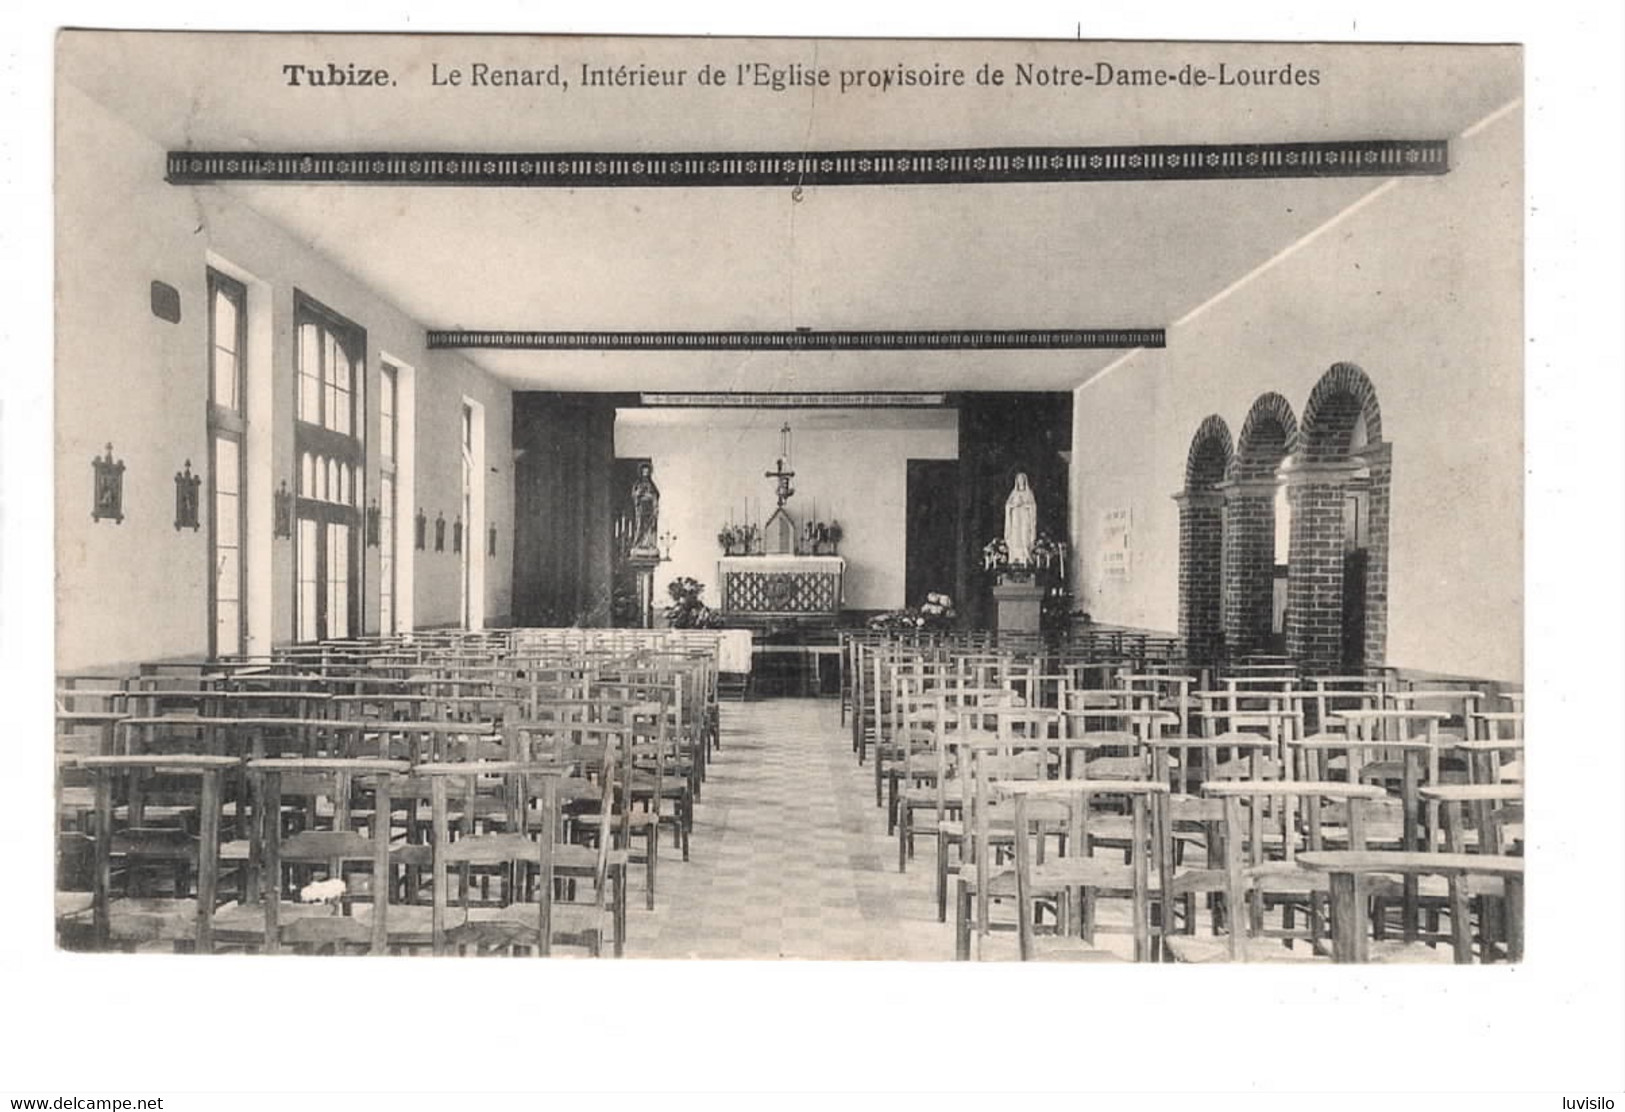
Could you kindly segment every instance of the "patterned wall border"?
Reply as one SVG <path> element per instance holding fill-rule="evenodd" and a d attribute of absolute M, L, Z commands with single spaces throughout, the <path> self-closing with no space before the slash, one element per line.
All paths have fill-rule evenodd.
<path fill-rule="evenodd" d="M 908 150 L 847 150 L 814 152 L 554 153 L 355 152 L 269 152 L 169 151 L 166 180 L 177 185 L 241 181 L 307 183 L 538 187 L 752 187 L 1179 180 L 1430 175 L 1449 171 L 1448 140 L 1369 139 L 1326 142 Z"/>
<path fill-rule="evenodd" d="M 432 349 L 461 348 L 569 351 L 739 351 L 807 350 L 867 351 L 872 350 L 1045 350 L 1159 348 L 1166 346 L 1164 329 L 1139 328 L 1131 329 L 1031 329 L 1009 330 L 967 329 L 932 330 L 762 331 L 543 331 L 429 330 L 426 344 Z"/>
<path fill-rule="evenodd" d="M 777 393 L 755 392 L 642 392 L 639 398 L 641 405 L 647 407 L 765 408 L 939 408 L 948 405 L 949 395 L 945 392 L 866 392 L 832 391 L 827 392 Z"/>

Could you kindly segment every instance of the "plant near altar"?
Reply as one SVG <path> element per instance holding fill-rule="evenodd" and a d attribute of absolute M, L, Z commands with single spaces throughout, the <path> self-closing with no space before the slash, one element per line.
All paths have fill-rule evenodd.
<path fill-rule="evenodd" d="M 756 550 L 760 536 L 760 530 L 753 524 L 734 524 L 730 523 L 719 530 L 717 540 L 725 555 L 748 555 Z"/>
<path fill-rule="evenodd" d="M 942 593 L 927 593 L 925 602 L 920 606 L 886 612 L 872 617 L 868 624 L 871 629 L 892 632 L 945 629 L 951 628 L 957 615 L 952 597 Z"/>
<path fill-rule="evenodd" d="M 706 605 L 701 597 L 705 589 L 704 584 L 691 577 L 679 577 L 668 584 L 667 591 L 673 603 L 665 608 L 664 614 L 669 627 L 680 629 L 718 629 L 724 626 L 723 616 Z"/>
<path fill-rule="evenodd" d="M 802 530 L 801 551 L 806 554 L 817 555 L 838 555 L 838 546 L 845 533 L 838 521 L 826 523 L 818 521 L 807 521 Z"/>

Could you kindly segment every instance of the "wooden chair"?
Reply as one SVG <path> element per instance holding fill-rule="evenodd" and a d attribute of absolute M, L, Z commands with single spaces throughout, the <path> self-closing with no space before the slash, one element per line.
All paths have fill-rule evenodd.
<path fill-rule="evenodd" d="M 1070 779 L 1039 781 L 1005 780 L 987 785 L 991 796 L 1011 799 L 1018 950 L 1021 960 L 1069 958 L 1073 960 L 1115 960 L 1115 954 L 1094 947 L 1094 916 L 1089 904 L 1099 892 L 1126 891 L 1130 897 L 1134 960 L 1156 961 L 1152 908 L 1153 889 L 1160 903 L 1159 923 L 1170 922 L 1168 905 L 1170 850 L 1166 783 L 1143 779 Z M 1093 800 L 1101 796 L 1129 798 L 1132 832 L 1126 864 L 1095 854 L 1089 828 Z M 1063 806 L 1066 835 L 1063 853 L 1044 862 L 1039 853 L 1058 816 L 1034 809 L 1039 801 Z M 1056 908 L 1056 933 L 1041 942 L 1036 933 L 1036 904 L 1052 900 Z M 1066 930 L 1073 919 L 1069 906 L 1073 892 L 1077 894 L 1079 933 L 1074 937 Z"/>
<path fill-rule="evenodd" d="M 878 749 L 874 763 L 877 780 L 884 778 L 888 836 L 897 833 L 904 788 L 910 789 L 910 804 L 923 803 L 922 789 L 929 789 L 936 776 L 936 744 L 943 700 L 953 689 L 952 673 L 940 674 L 923 668 L 912 672 L 898 671 L 892 703 L 893 717 L 889 739 L 883 749 Z"/>
<path fill-rule="evenodd" d="M 1483 691 L 1465 687 L 1415 687 L 1408 689 L 1389 689 L 1385 695 L 1385 706 L 1392 709 L 1415 711 L 1438 711 L 1443 715 L 1436 727 L 1441 736 L 1463 740 L 1471 737 L 1472 719 L 1483 707 L 1486 697 Z"/>
<path fill-rule="evenodd" d="M 957 875 L 964 858 L 965 826 L 964 817 L 971 788 L 965 774 L 967 757 L 961 744 L 972 741 L 985 741 L 998 736 L 1000 713 L 1009 708 L 1013 694 L 998 686 L 980 687 L 959 684 L 956 678 L 956 685 L 944 692 L 938 722 L 935 729 L 936 759 L 935 786 L 929 803 L 915 809 L 929 808 L 936 838 L 936 866 L 935 893 L 939 921 L 947 921 L 950 877 Z M 901 837 L 907 840 L 920 828 L 919 820 L 911 814 Z M 960 863 L 952 861 L 953 853 L 958 852 Z"/>
<path fill-rule="evenodd" d="M 239 763 L 235 759 L 218 755 L 168 754 L 147 756 L 97 755 L 82 757 L 78 763 L 94 776 L 95 805 L 90 944 L 97 949 L 161 941 L 207 953 L 213 949 L 221 865 L 222 776 Z M 146 803 L 165 789 L 192 794 L 196 833 L 184 825 L 148 826 Z M 169 897 L 149 895 L 147 871 L 156 868 L 167 874 L 172 883 Z M 125 822 L 116 822 L 116 799 L 123 794 Z M 123 892 L 115 892 L 114 862 L 122 872 Z"/>
<path fill-rule="evenodd" d="M 1186 962 L 1298 960 L 1319 955 L 1326 937 L 1324 905 L 1329 896 L 1329 878 L 1297 866 L 1300 854 L 1324 850 L 1330 843 L 1365 849 L 1366 805 L 1385 797 L 1379 786 L 1339 782 L 1253 779 L 1209 782 L 1202 787 L 1204 797 L 1223 805 L 1216 835 L 1222 846 L 1222 876 L 1209 865 L 1174 877 L 1176 895 L 1222 891 L 1226 913 L 1226 937 L 1222 942 L 1192 935 L 1193 919 L 1186 917 L 1186 934 L 1170 936 L 1168 946 L 1175 959 Z M 1271 903 L 1283 909 L 1280 929 L 1268 928 L 1264 918 Z M 1293 910 L 1300 908 L 1306 912 L 1307 933 L 1293 926 Z M 1333 815 L 1344 825 L 1328 829 Z"/>
<path fill-rule="evenodd" d="M 1370 878 L 1401 875 L 1410 889 L 1421 875 L 1445 877 L 1451 905 L 1457 912 L 1451 916 L 1451 955 L 1458 965 L 1472 962 L 1471 918 L 1468 909 L 1467 879 L 1477 877 L 1493 880 L 1502 886 L 1506 907 L 1507 953 L 1510 960 L 1521 960 L 1523 947 L 1523 858 L 1504 855 L 1342 850 L 1304 853 L 1298 857 L 1299 866 L 1326 874 L 1329 879 L 1332 919 L 1333 960 L 1342 963 L 1360 963 L 1372 960 L 1374 948 L 1365 924 L 1363 889 Z"/>
<path fill-rule="evenodd" d="M 531 754 L 532 760 L 545 760 L 560 767 L 562 774 L 557 784 L 558 828 L 554 832 L 553 869 L 564 888 L 574 892 L 584 881 L 590 892 L 588 903 L 595 913 L 608 908 L 615 956 L 623 956 L 626 933 L 627 889 L 630 855 L 626 847 L 630 837 L 631 805 L 622 776 L 629 763 L 634 730 L 626 723 L 589 722 L 572 724 L 561 745 Z M 528 817 L 528 830 L 542 837 L 545 816 L 533 811 Z"/>
<path fill-rule="evenodd" d="M 527 951 L 538 956 L 549 956 L 560 940 L 584 944 L 592 956 L 599 956 L 607 926 L 603 883 L 595 885 L 595 899 L 587 904 L 567 904 L 556 898 L 560 880 L 556 865 L 561 830 L 557 791 L 562 774 L 556 765 L 533 762 L 476 762 L 422 765 L 415 771 L 430 780 L 433 812 L 433 896 L 430 927 L 435 954 Z M 455 907 L 450 896 L 450 870 L 477 867 L 502 869 L 503 880 L 496 903 L 476 903 L 471 885 L 461 885 L 461 899 Z M 482 795 L 502 800 L 502 820 L 484 829 L 467 829 L 453 838 L 453 804 L 465 810 Z"/>
<path fill-rule="evenodd" d="M 957 824 L 939 823 L 939 859 L 945 859 L 951 825 L 957 827 L 960 862 L 957 874 L 958 895 L 955 918 L 956 958 L 963 961 L 982 951 L 985 940 L 994 927 L 990 912 L 993 900 L 1011 900 L 1017 896 L 1014 873 L 997 867 L 999 850 L 1016 842 L 1015 828 L 1007 798 L 994 795 L 989 785 L 1009 779 L 1036 781 L 1044 779 L 1046 752 L 1038 746 L 1022 745 L 997 729 L 977 737 L 965 730 L 954 740 L 963 770 L 960 777 L 963 787 L 962 818 Z"/>
<path fill-rule="evenodd" d="M 632 837 L 642 837 L 645 872 L 645 908 L 655 910 L 660 838 L 664 830 L 671 830 L 674 846 L 680 850 L 684 861 L 689 859 L 694 799 L 691 779 L 692 762 L 681 742 L 681 724 L 673 707 L 659 700 L 618 704 L 611 713 L 611 720 L 628 728 L 623 798 L 616 803 L 616 848 L 630 852 Z M 592 812 L 576 816 L 576 822 L 591 824 L 598 820 Z M 642 689 L 626 696 L 660 694 Z"/>
<path fill-rule="evenodd" d="M 1515 828 L 1521 831 L 1523 784 L 1510 781 L 1499 783 L 1430 785 L 1421 789 L 1423 799 L 1439 804 L 1444 834 L 1444 852 L 1461 855 L 1470 851 L 1491 856 L 1521 855 L 1521 834 L 1508 845 L 1508 832 Z M 1487 963 L 1498 959 L 1497 937 L 1507 942 L 1505 954 L 1509 961 L 1521 959 L 1521 930 L 1515 934 L 1508 919 L 1522 912 L 1507 907 L 1510 898 L 1504 887 L 1489 877 L 1470 874 L 1441 894 L 1448 901 L 1451 918 L 1470 916 L 1472 901 L 1479 905 L 1480 958 Z M 1423 901 L 1441 896 L 1424 878 L 1419 887 Z M 1453 943 L 1460 938 L 1453 925 Z"/>
<path fill-rule="evenodd" d="M 405 762 L 366 758 L 312 757 L 273 757 L 248 761 L 248 769 L 254 790 L 256 824 L 247 872 L 246 901 L 220 915 L 221 940 L 275 954 L 285 945 L 295 949 L 384 953 L 389 946 L 391 780 L 409 770 Z M 288 799 L 297 801 L 291 809 L 283 806 Z"/>
<path fill-rule="evenodd" d="M 1388 687 L 1386 679 L 1379 675 L 1332 675 L 1307 677 L 1305 685 L 1291 693 L 1294 707 L 1304 714 L 1305 733 L 1328 732 L 1333 716 L 1344 710 L 1368 710 L 1382 707 Z"/>
<path fill-rule="evenodd" d="M 1521 781 L 1523 777 L 1523 711 L 1518 711 L 1475 712 L 1470 719 L 1469 739 L 1455 747 L 1466 756 L 1469 783 L 1497 783 L 1510 780 Z"/>
<path fill-rule="evenodd" d="M 1140 673 L 1125 670 L 1116 677 L 1118 686 L 1132 693 L 1129 706 L 1139 709 L 1153 709 L 1172 713 L 1175 717 L 1172 726 L 1178 736 L 1190 736 L 1192 719 L 1204 709 L 1204 703 L 1193 694 L 1199 684 L 1197 677 L 1173 672 Z"/>

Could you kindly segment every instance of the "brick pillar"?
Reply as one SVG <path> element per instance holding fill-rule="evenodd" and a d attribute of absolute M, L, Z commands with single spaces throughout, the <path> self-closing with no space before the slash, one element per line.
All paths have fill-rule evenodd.
<path fill-rule="evenodd" d="M 1179 507 L 1179 635 L 1184 640 L 1191 664 L 1205 665 L 1218 661 L 1223 649 L 1224 631 L 1221 613 L 1224 500 L 1218 493 L 1182 493 L 1173 496 Z"/>
<path fill-rule="evenodd" d="M 1367 667 L 1380 667 L 1386 662 L 1386 635 L 1388 600 L 1389 530 L 1391 477 L 1392 471 L 1391 443 L 1384 442 L 1364 448 L 1360 454 L 1366 460 L 1369 473 L 1367 565 L 1367 578 L 1365 604 L 1366 616 L 1363 657 Z"/>
<path fill-rule="evenodd" d="M 1291 512 L 1289 572 L 1286 629 L 1287 652 L 1307 674 L 1327 674 L 1341 671 L 1342 593 L 1344 557 L 1344 504 L 1346 488 L 1361 469 L 1351 464 L 1315 464 L 1289 460 L 1282 470 L 1288 482 L 1288 499 Z"/>
<path fill-rule="evenodd" d="M 1223 618 L 1225 645 L 1233 657 L 1262 649 L 1268 642 L 1271 633 L 1274 566 L 1274 499 L 1277 486 L 1275 480 L 1239 480 L 1220 484 L 1225 502 L 1223 540 L 1224 609 Z"/>

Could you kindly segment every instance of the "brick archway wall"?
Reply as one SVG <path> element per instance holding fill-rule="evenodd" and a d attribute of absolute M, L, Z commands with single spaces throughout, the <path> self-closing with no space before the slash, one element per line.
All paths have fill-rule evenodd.
<path fill-rule="evenodd" d="M 1274 479 L 1282 459 L 1298 450 L 1299 426 L 1289 400 L 1276 392 L 1266 392 L 1254 401 L 1243 423 L 1233 464 L 1227 477 L 1233 479 Z"/>
<path fill-rule="evenodd" d="M 1267 648 L 1273 635 L 1277 473 L 1284 459 L 1298 449 L 1300 428 L 1289 400 L 1276 392 L 1267 392 L 1255 399 L 1245 419 L 1227 478 L 1223 552 L 1225 639 L 1231 655 L 1239 656 Z"/>
<path fill-rule="evenodd" d="M 1357 417 L 1364 416 L 1367 443 L 1373 445 L 1382 441 L 1381 414 L 1374 386 L 1363 370 L 1353 363 L 1336 363 L 1324 374 L 1312 390 L 1305 407 L 1303 426 L 1303 446 L 1305 459 L 1314 462 L 1334 462 L 1348 458 L 1351 438 Z"/>
<path fill-rule="evenodd" d="M 1223 418 L 1211 414 L 1200 423 L 1187 452 L 1184 490 L 1176 496 L 1180 509 L 1179 556 L 1179 598 L 1180 632 L 1192 663 L 1206 664 L 1219 658 L 1223 650 L 1222 595 L 1222 548 L 1224 509 L 1220 486 L 1233 463 L 1232 437 Z"/>
<path fill-rule="evenodd" d="M 1355 663 L 1369 669 L 1385 663 L 1392 447 L 1382 439 L 1381 413 L 1375 388 L 1364 370 L 1352 363 L 1336 363 L 1318 380 L 1306 403 L 1299 451 L 1293 462 L 1299 470 L 1288 490 L 1293 512 L 1288 607 L 1288 650 L 1308 671 L 1333 672 Z M 1357 662 L 1344 657 L 1346 501 L 1355 485 L 1365 490 L 1367 531 L 1364 557 L 1365 587 L 1358 600 L 1364 611 L 1364 629 Z M 1366 444 L 1355 450 L 1353 432 L 1363 417 Z"/>
<path fill-rule="evenodd" d="M 1226 422 L 1216 413 L 1203 419 L 1192 439 L 1187 455 L 1185 474 L 1185 489 L 1187 493 L 1201 493 L 1211 490 L 1228 475 L 1233 463 L 1232 439 Z"/>

